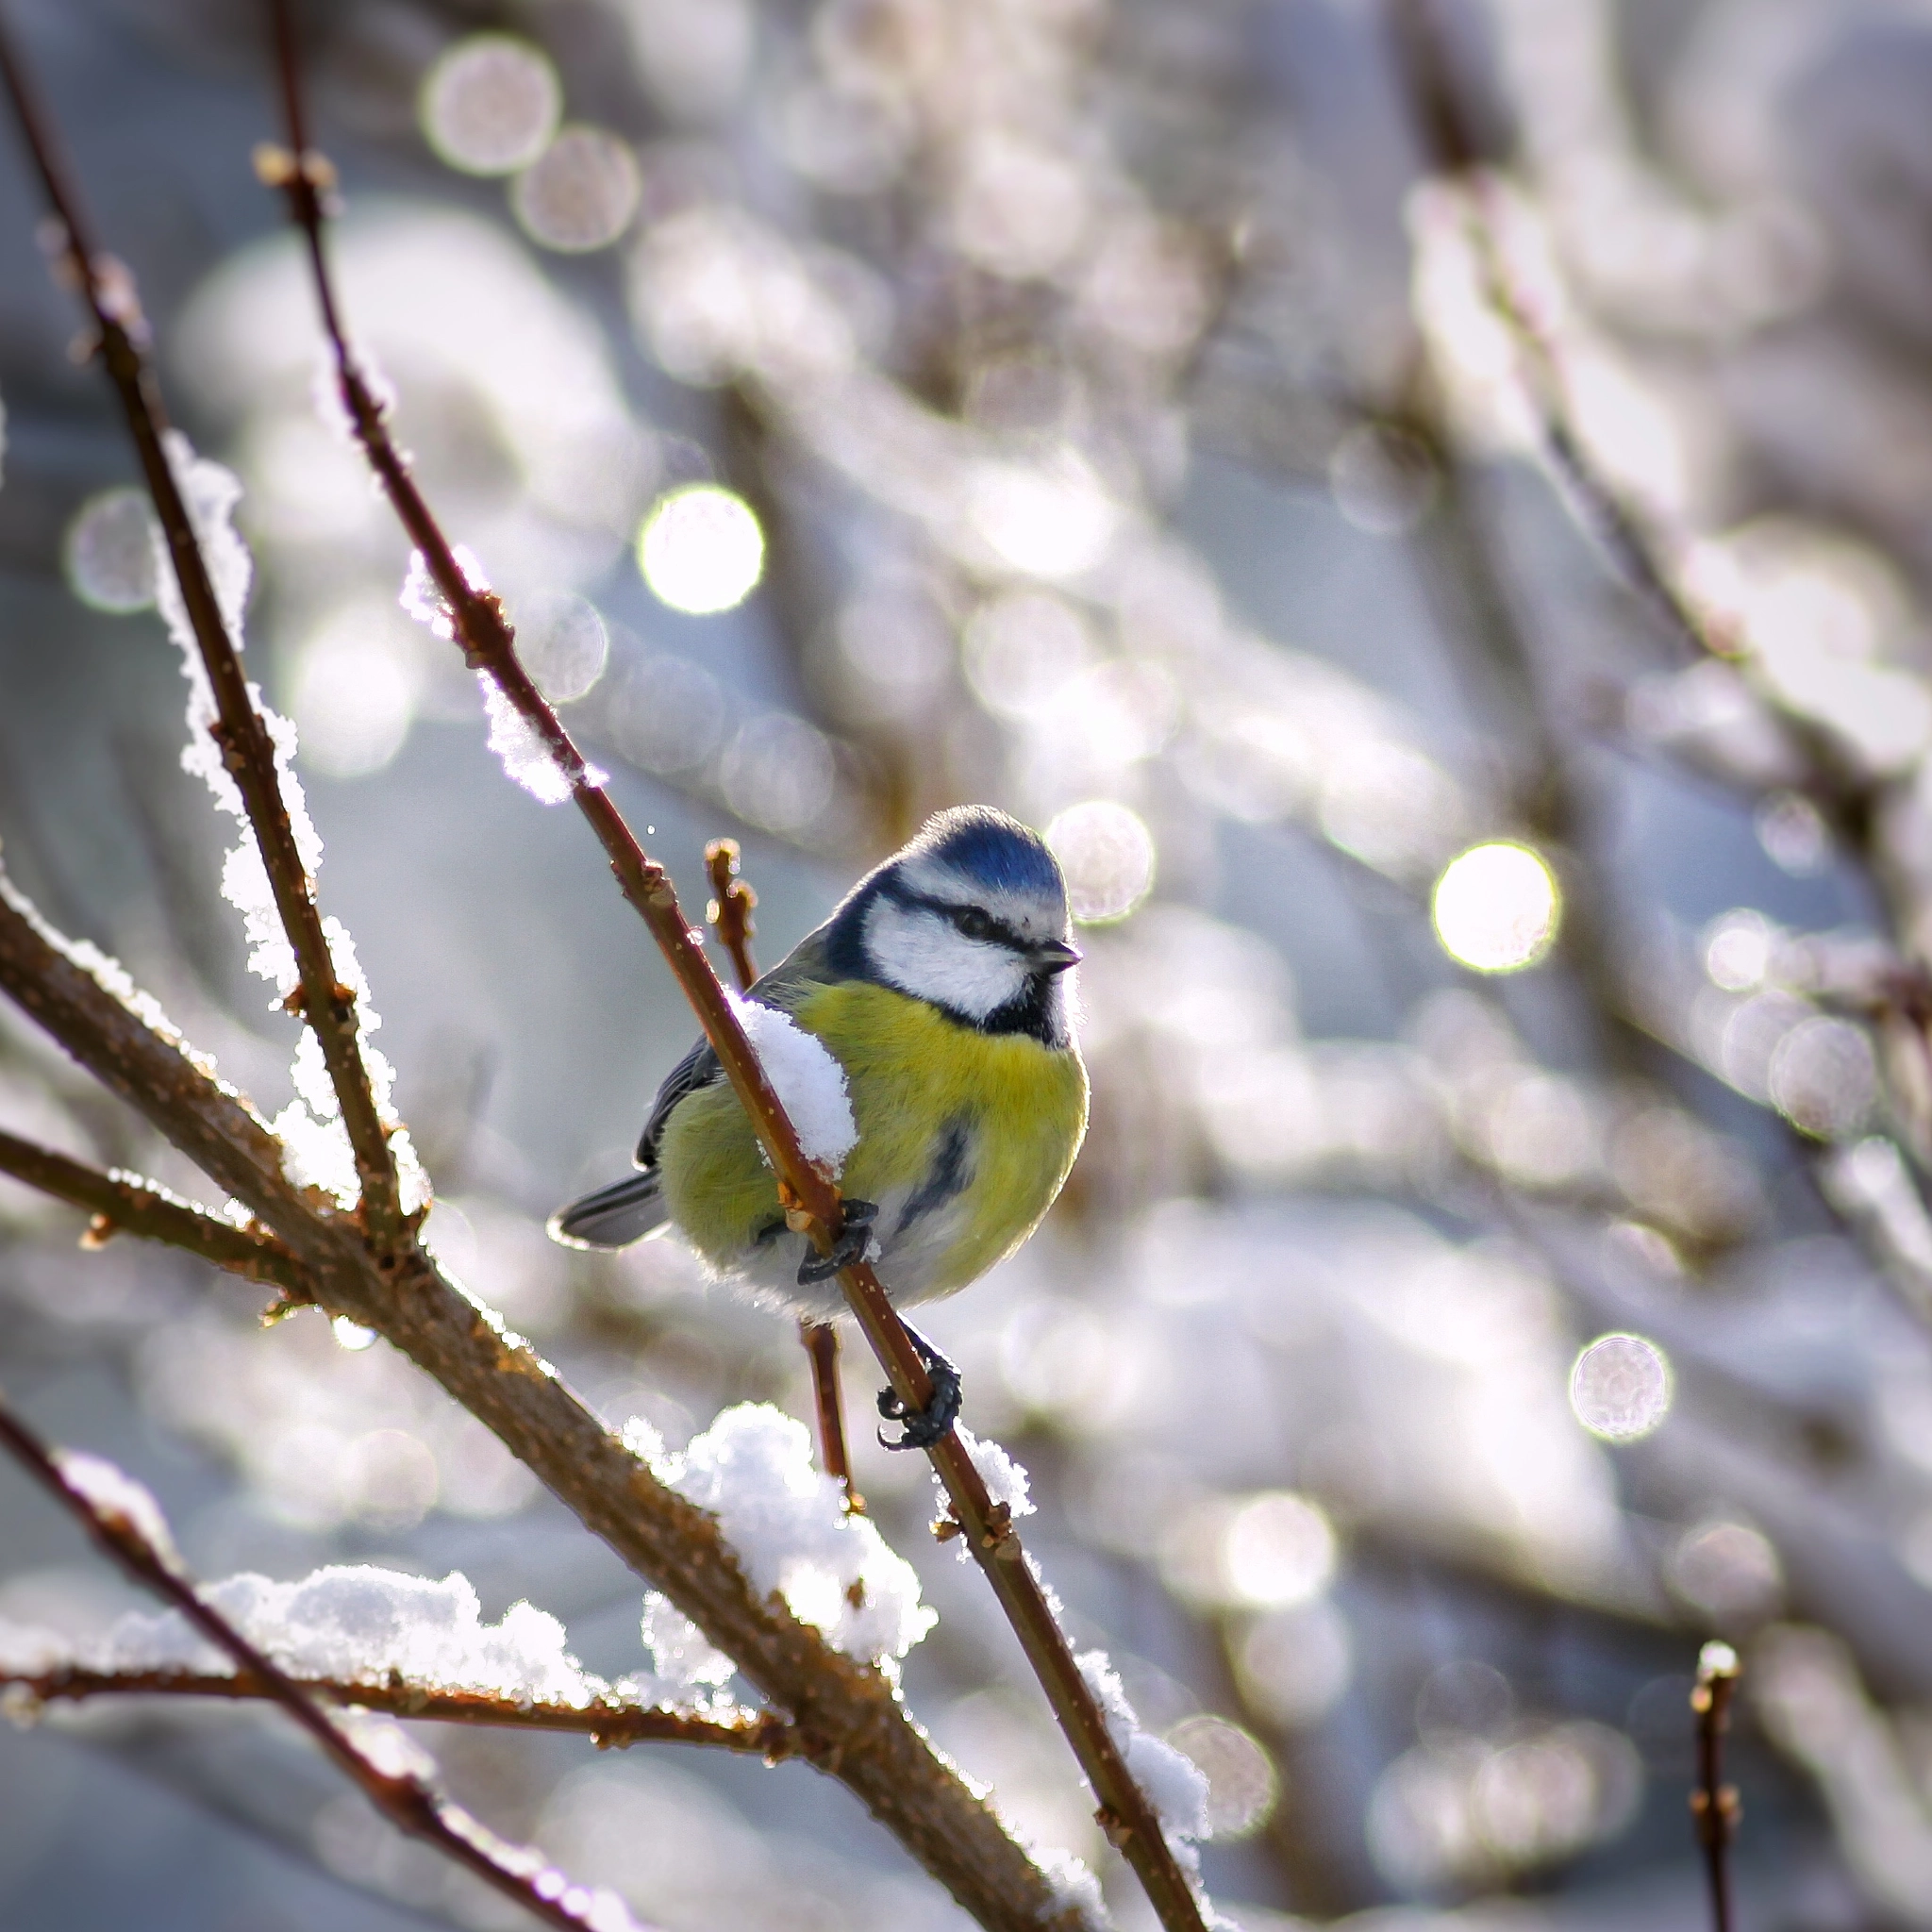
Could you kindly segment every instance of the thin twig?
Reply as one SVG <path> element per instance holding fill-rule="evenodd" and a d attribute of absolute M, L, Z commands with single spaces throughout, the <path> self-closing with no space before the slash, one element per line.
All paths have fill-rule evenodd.
<path fill-rule="evenodd" d="M 847 1511 L 862 1515 L 866 1507 L 851 1475 L 839 1369 L 840 1342 L 834 1324 L 800 1319 L 800 1337 L 808 1360 L 823 1469 L 844 1487 Z M 759 975 L 750 943 L 756 930 L 751 915 L 758 894 L 741 876 L 741 852 L 736 841 L 726 838 L 708 842 L 704 858 L 712 893 L 706 915 L 731 961 L 741 993 L 749 993 Z"/>
<path fill-rule="evenodd" d="M 379 1251 L 387 1251 L 403 1232 L 394 1165 L 360 1050 L 353 992 L 336 973 L 309 877 L 303 863 L 277 774 L 275 748 L 250 691 L 162 439 L 167 423 L 157 381 L 142 349 L 147 331 L 126 269 L 95 248 L 48 121 L 4 26 L 0 26 L 0 70 L 19 125 L 58 225 L 59 260 L 89 306 L 97 332 L 96 347 L 122 404 L 217 707 L 218 723 L 210 727 L 242 796 L 272 886 L 276 908 L 296 960 L 300 986 L 291 999 L 317 1037 L 354 1153 L 365 1224 Z"/>
<path fill-rule="evenodd" d="M 1728 1724 L 1728 1712 L 1741 1667 L 1734 1648 L 1715 1640 L 1705 1644 L 1700 1655 L 1696 1683 L 1690 1694 L 1690 1707 L 1696 1721 L 1698 1785 L 1689 1799 L 1696 1836 L 1705 1858 L 1710 1892 L 1713 1932 L 1732 1932 L 1728 1849 L 1742 1815 L 1737 1789 L 1724 1782 L 1722 1765 L 1723 1740 Z"/>
<path fill-rule="evenodd" d="M 758 930 L 751 915 L 758 903 L 757 893 L 741 875 L 741 850 L 735 840 L 724 838 L 708 841 L 705 853 L 706 869 L 712 894 L 706 912 L 731 961 L 741 992 L 749 992 L 759 975 L 750 942 Z"/>
<path fill-rule="evenodd" d="M 582 1932 L 595 1903 L 610 1909 L 528 1850 L 510 1845 L 432 1789 L 415 1771 L 385 1769 L 358 1744 L 310 1690 L 291 1676 L 200 1596 L 171 1547 L 157 1546 L 155 1524 L 143 1520 L 145 1499 L 122 1494 L 133 1487 L 116 1474 L 115 1490 L 75 1474 L 81 1459 L 47 1448 L 0 1398 L 0 1444 L 82 1524 L 101 1548 L 133 1578 L 166 1602 L 209 1642 L 225 1653 L 307 1732 L 390 1821 L 410 1836 L 418 1837 L 560 1932 Z"/>
<path fill-rule="evenodd" d="M 777 1762 L 801 1754 L 802 1744 L 794 1726 L 775 1711 L 747 1711 L 729 1719 L 614 1700 L 580 1705 L 541 1701 L 524 1702 L 482 1692 L 425 1687 L 395 1676 L 370 1682 L 316 1678 L 291 1670 L 286 1675 L 308 1695 L 332 1705 L 366 1708 L 404 1718 L 590 1736 L 602 1748 L 616 1748 L 655 1741 L 690 1743 Z M 178 1669 L 111 1671 L 63 1663 L 40 1672 L 0 1672 L 0 1686 L 11 1688 L 36 1704 L 77 1702 L 102 1696 L 134 1695 L 208 1698 L 229 1701 L 276 1701 L 276 1690 L 247 1669 L 225 1674 Z"/>
<path fill-rule="evenodd" d="M 299 108 L 299 74 L 288 0 L 275 0 L 278 50 L 291 153 L 262 170 L 286 192 L 292 218 L 305 234 L 341 396 L 354 430 L 446 606 L 469 664 L 485 672 L 542 744 L 604 848 L 622 891 L 657 941 L 771 1158 L 790 1226 L 828 1254 L 843 1224 L 840 1190 L 807 1157 L 662 868 L 648 857 L 515 655 L 513 633 L 498 597 L 472 586 L 388 432 L 384 410 L 349 349 L 329 285 L 321 195 L 333 172 L 308 156 Z M 958 1522 L 1008 1620 L 1092 1789 L 1106 1834 L 1131 1864 L 1168 1932 L 1206 1932 L 1201 1907 L 1166 1839 L 1158 1815 L 1134 1780 L 1006 1512 L 995 1513 L 986 1485 L 953 1429 L 927 1450 Z M 841 1288 L 897 1397 L 908 1411 L 924 1410 L 934 1398 L 930 1376 L 871 1265 L 861 1260 L 841 1271 Z"/>
<path fill-rule="evenodd" d="M 92 1216 L 81 1241 L 85 1247 L 99 1248 L 117 1233 L 125 1232 L 184 1249 L 237 1275 L 280 1288 L 290 1297 L 308 1299 L 306 1276 L 298 1261 L 280 1241 L 266 1234 L 235 1227 L 171 1196 L 157 1185 L 119 1174 L 104 1174 L 70 1158 L 0 1130 L 0 1170 L 49 1195 L 88 1210 Z"/>

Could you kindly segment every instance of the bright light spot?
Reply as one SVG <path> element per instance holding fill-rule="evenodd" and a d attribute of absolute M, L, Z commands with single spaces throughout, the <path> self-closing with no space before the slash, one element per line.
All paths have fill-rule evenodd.
<path fill-rule="evenodd" d="M 726 746 L 720 761 L 720 783 L 727 804 L 744 822 L 792 836 L 810 829 L 833 802 L 837 774 L 835 760 L 825 738 L 807 722 L 785 713 L 771 713 L 748 722 Z"/>
<path fill-rule="evenodd" d="M 1774 936 L 1771 926 L 1761 914 L 1744 908 L 1726 914 L 1712 926 L 1706 940 L 1704 950 L 1706 972 L 1714 985 L 1730 991 L 1749 991 L 1762 985 L 1770 967 Z"/>
<path fill-rule="evenodd" d="M 1771 1097 L 1782 1114 L 1803 1132 L 1825 1140 L 1842 1139 L 1857 1132 L 1864 1124 L 1878 1097 L 1878 1075 L 1872 1045 L 1863 1029 L 1844 1020 L 1816 1015 L 1786 1032 L 1771 1058 L 1768 1081 Z"/>
<path fill-rule="evenodd" d="M 1073 606 L 1050 591 L 1022 591 L 993 599 L 974 612 L 961 640 L 963 665 L 968 683 L 980 702 L 998 716 L 1024 721 L 1054 711 L 1074 677 L 1091 662 L 1094 653 L 1086 623 Z"/>
<path fill-rule="evenodd" d="M 327 775 L 345 779 L 364 776 L 387 767 L 400 750 L 413 724 L 422 691 L 423 675 L 405 638 L 399 638 L 387 601 L 361 600 L 334 614 L 298 649 L 290 703 L 298 730 L 304 762 Z"/>
<path fill-rule="evenodd" d="M 1629 1334 L 1610 1334 L 1591 1342 L 1578 1357 L 1571 1374 L 1570 1404 L 1579 1423 L 1593 1434 L 1612 1441 L 1632 1441 L 1649 1435 L 1661 1424 L 1671 1405 L 1673 1391 L 1670 1366 L 1662 1352 L 1647 1340 Z"/>
<path fill-rule="evenodd" d="M 1208 1837 L 1215 1842 L 1246 1838 L 1265 1824 L 1275 1807 L 1280 1785 L 1271 1757 L 1246 1731 L 1222 1718 L 1204 1714 L 1186 1719 L 1167 1733 L 1166 1741 L 1189 1758 L 1208 1780 Z"/>
<path fill-rule="evenodd" d="M 627 143 L 597 127 L 576 126 L 565 129 L 533 164 L 518 176 L 510 195 L 513 212 L 525 232 L 544 246 L 559 252 L 581 253 L 607 247 L 623 234 L 636 213 L 642 189 L 638 164 Z"/>
<path fill-rule="evenodd" d="M 1111 801 L 1096 800 L 1074 806 L 1059 813 L 1047 827 L 1046 838 L 1066 876 L 1070 909 L 1076 920 L 1090 924 L 1124 919 L 1145 900 L 1154 884 L 1157 854 L 1153 839 L 1141 820 L 1126 807 Z"/>
<path fill-rule="evenodd" d="M 560 113 L 562 94 L 556 70 L 545 54 L 532 43 L 508 35 L 486 33 L 466 38 L 446 52 L 430 70 L 420 93 L 419 117 L 425 138 L 442 161 L 464 172 L 484 175 L 509 174 L 535 161 L 549 143 Z"/>
<path fill-rule="evenodd" d="M 152 607 L 156 596 L 154 543 L 157 528 L 145 491 L 122 487 L 96 494 L 84 504 L 69 525 L 63 545 L 63 564 L 69 586 L 84 605 L 122 615 Z"/>
<path fill-rule="evenodd" d="M 1282 1608 L 1307 1602 L 1326 1589 L 1335 1570 L 1336 1547 L 1333 1532 L 1324 1512 L 1314 1504 L 1291 1491 L 1260 1494 L 1241 1507 L 1228 1522 L 1223 1541 L 1222 1560 L 1229 1594 L 1238 1601 L 1257 1608 Z"/>
<path fill-rule="evenodd" d="M 1786 873 L 1798 877 L 1812 877 L 1824 871 L 1832 857 L 1830 834 L 1818 808 L 1801 794 L 1788 791 L 1775 794 L 1759 804 L 1753 824 L 1765 853 Z"/>
<path fill-rule="evenodd" d="M 1677 1595 L 1723 1627 L 1762 1621 L 1778 1610 L 1784 1588 L 1781 1565 L 1774 1546 L 1757 1530 L 1736 1523 L 1719 1522 L 1698 1525 L 1687 1532 L 1667 1559 L 1666 1572 L 1671 1587 Z"/>
<path fill-rule="evenodd" d="M 608 636 L 603 618 L 592 604 L 572 593 L 559 593 L 532 600 L 521 611 L 517 636 L 519 653 L 543 697 L 554 705 L 571 702 L 587 694 L 602 676 L 608 654 Z"/>
<path fill-rule="evenodd" d="M 1264 1616 L 1252 1624 L 1234 1655 L 1234 1666 L 1245 1699 L 1257 1712 L 1288 1728 L 1312 1724 L 1327 1713 L 1346 1691 L 1352 1675 L 1353 1659 L 1348 1626 L 1332 1604 L 1324 1600 Z"/>
<path fill-rule="evenodd" d="M 331 1320 L 331 1332 L 337 1344 L 348 1352 L 360 1352 L 370 1347 L 375 1339 L 375 1331 L 357 1324 L 346 1317 L 337 1316 Z"/>
<path fill-rule="evenodd" d="M 1058 581 L 1078 576 L 1102 560 L 1115 534 L 1119 513 L 1090 468 L 1076 457 L 1069 454 L 1043 468 L 993 462 L 983 467 L 973 487 L 969 517 L 980 535 L 1007 564 L 1029 575 Z"/>
<path fill-rule="evenodd" d="M 700 484 L 679 488 L 661 496 L 643 521 L 638 546 L 640 568 L 651 591 L 668 607 L 691 614 L 712 614 L 738 607 L 759 582 L 764 563 L 764 539 L 755 513 L 741 496 L 717 485 Z"/>
<path fill-rule="evenodd" d="M 1440 941 L 1452 958 L 1478 971 L 1495 973 L 1516 971 L 1534 964 L 1545 955 L 1557 933 L 1560 911 L 1560 891 L 1554 871 L 1537 852 L 1516 841 L 1495 841 L 1474 846 L 1452 860 L 1436 883 L 1431 914 Z"/>

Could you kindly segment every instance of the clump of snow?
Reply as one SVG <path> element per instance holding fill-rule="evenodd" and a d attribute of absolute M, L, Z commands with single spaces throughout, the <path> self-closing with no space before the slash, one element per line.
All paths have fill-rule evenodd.
<path fill-rule="evenodd" d="M 1208 1832 L 1208 1784 L 1204 1773 L 1185 1755 L 1141 1728 L 1120 1680 L 1103 1651 L 1091 1650 L 1075 1657 L 1081 1675 L 1102 1708 L 1109 1732 L 1132 1777 L 1152 1805 L 1170 1840 L 1204 1838 Z"/>
<path fill-rule="evenodd" d="M 420 550 L 412 550 L 399 599 L 402 609 L 443 641 L 454 641 L 457 632 L 455 615 Z M 452 545 L 452 555 L 468 587 L 475 591 L 485 592 L 491 588 L 487 575 L 475 556 L 465 544 Z"/>
<path fill-rule="evenodd" d="M 619 1439 L 627 1452 L 658 1474 L 667 1458 L 666 1447 L 660 1431 L 645 1418 L 632 1415 L 622 1426 Z"/>
<path fill-rule="evenodd" d="M 63 1484 L 87 1504 L 98 1520 L 109 1525 L 130 1531 L 171 1571 L 179 1572 L 182 1566 L 166 1518 L 150 1491 L 113 1463 L 86 1452 L 58 1449 L 51 1456 Z"/>
<path fill-rule="evenodd" d="M 425 1688 L 582 1707 L 609 1692 L 608 1684 L 585 1672 L 567 1649 L 565 1629 L 556 1618 L 525 1602 L 514 1604 L 495 1624 L 483 1622 L 475 1590 L 458 1572 L 438 1581 L 364 1565 L 329 1566 L 294 1582 L 280 1583 L 248 1573 L 203 1588 L 202 1598 L 282 1668 L 298 1676 L 349 1682 L 379 1682 L 393 1674 Z M 89 1668 L 111 1671 L 180 1669 L 230 1675 L 233 1663 L 173 1611 L 125 1614 L 100 1639 L 75 1646 L 73 1655 Z"/>
<path fill-rule="evenodd" d="M 498 756 L 510 778 L 541 803 L 551 805 L 566 802 L 575 787 L 571 772 L 538 728 L 518 709 L 489 672 L 477 673 L 489 726 L 488 747 Z M 594 789 L 608 783 L 608 774 L 588 762 L 582 766 L 582 782 Z"/>
<path fill-rule="evenodd" d="M 870 1519 L 846 1513 L 842 1486 L 814 1468 L 808 1433 L 801 1423 L 768 1405 L 741 1405 L 726 1410 L 679 1456 L 667 1458 L 659 1472 L 669 1486 L 715 1516 L 755 1589 L 780 1593 L 798 1621 L 817 1626 L 834 1646 L 859 1659 L 890 1665 L 905 1656 L 938 1622 L 937 1613 L 921 1602 L 917 1574 L 883 1541 Z"/>
<path fill-rule="evenodd" d="M 956 1434 L 987 1488 L 991 1500 L 996 1506 L 1005 1504 L 1013 1521 L 1033 1513 L 1036 1507 L 1030 1497 L 1030 1482 L 1027 1471 L 994 1441 L 977 1438 L 962 1424 L 956 1424 Z"/>
<path fill-rule="evenodd" d="M 1074 1911 L 1088 1932 L 1109 1932 L 1112 1924 L 1098 1877 L 1083 1860 L 1064 1849 L 1028 1845 L 1028 1854 L 1046 1878 L 1056 1913 Z"/>
<path fill-rule="evenodd" d="M 700 1701 L 727 1683 L 737 1668 L 729 1657 L 710 1644 L 696 1624 L 656 1591 L 645 1595 L 640 1633 L 654 1660 L 653 1700 L 680 1707 Z"/>
<path fill-rule="evenodd" d="M 792 1124 L 807 1158 L 823 1167 L 835 1178 L 858 1138 L 842 1067 L 820 1041 L 798 1026 L 788 1014 L 755 1000 L 741 998 L 727 989 L 725 995 L 758 1057 L 766 1075 Z"/>

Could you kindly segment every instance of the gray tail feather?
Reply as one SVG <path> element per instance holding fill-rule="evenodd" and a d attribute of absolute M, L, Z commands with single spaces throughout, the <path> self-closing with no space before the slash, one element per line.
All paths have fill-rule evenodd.
<path fill-rule="evenodd" d="M 591 1249 L 621 1249 L 640 1240 L 667 1220 L 667 1210 L 662 1200 L 659 1176 L 654 1169 L 635 1173 L 569 1203 L 553 1214 L 546 1226 L 552 1239 L 564 1245 Z"/>

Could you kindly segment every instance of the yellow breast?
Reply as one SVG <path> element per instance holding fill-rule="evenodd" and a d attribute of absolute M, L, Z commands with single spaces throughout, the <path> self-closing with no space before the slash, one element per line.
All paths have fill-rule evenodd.
<path fill-rule="evenodd" d="M 938 1145 L 951 1133 L 966 1150 L 961 1191 L 947 1204 L 949 1238 L 942 1252 L 921 1256 L 918 1280 L 892 1278 L 893 1228 L 882 1224 L 887 1287 L 920 1299 L 962 1286 L 1019 1246 L 1058 1195 L 1085 1135 L 1088 1097 L 1086 1072 L 1075 1049 L 1053 1050 L 1025 1035 L 982 1035 L 921 1002 L 870 983 L 845 982 L 800 989 L 788 1003 L 799 1025 L 818 1036 L 844 1068 L 859 1137 L 840 1180 L 844 1192 L 882 1203 L 918 1189 L 933 1170 Z M 714 1265 L 728 1272 L 779 1214 L 774 1184 L 734 1096 L 721 1085 L 681 1102 L 667 1125 L 659 1154 L 667 1204 L 676 1224 Z"/>

